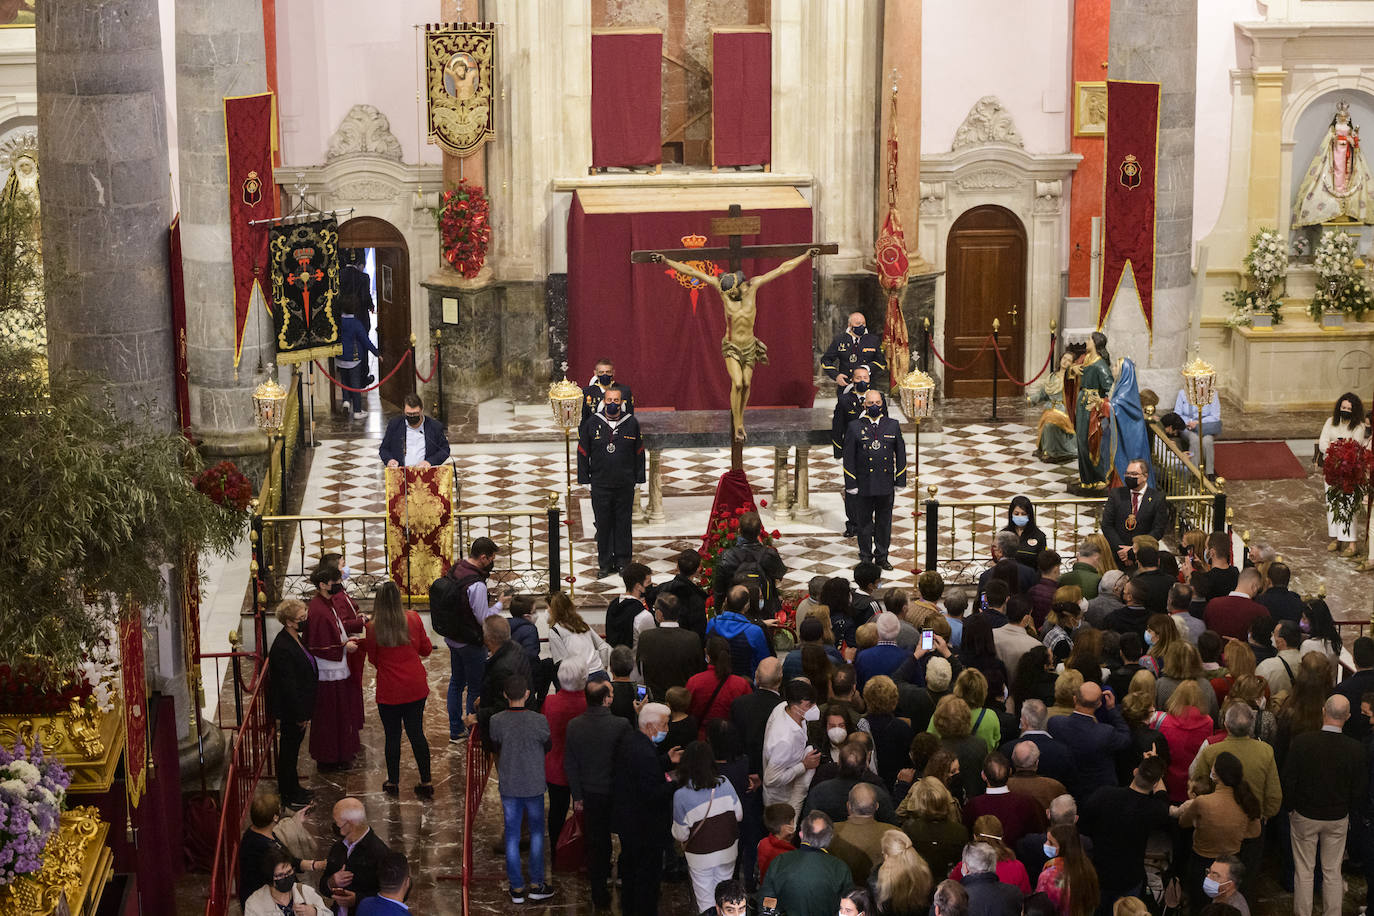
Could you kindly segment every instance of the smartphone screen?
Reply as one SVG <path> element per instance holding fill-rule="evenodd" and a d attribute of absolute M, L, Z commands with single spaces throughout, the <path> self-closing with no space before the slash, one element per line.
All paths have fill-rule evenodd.
<path fill-rule="evenodd" d="M 925 650 L 931 650 L 933 647 L 933 630 L 929 629 L 923 629 L 921 632 L 921 648 Z"/>
<path fill-rule="evenodd" d="M 647 688 L 643 685 L 638 685 L 636 688 L 636 695 L 638 700 L 644 700 L 647 695 Z"/>

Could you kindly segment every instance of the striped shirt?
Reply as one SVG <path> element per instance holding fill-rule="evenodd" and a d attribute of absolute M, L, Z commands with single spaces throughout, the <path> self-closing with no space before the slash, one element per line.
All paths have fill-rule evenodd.
<path fill-rule="evenodd" d="M 689 863 L 699 868 L 730 864 L 736 859 L 739 824 L 742 818 L 742 805 L 731 783 L 722 776 L 714 788 L 694 789 L 685 784 L 674 792 L 672 836 L 683 843 Z"/>

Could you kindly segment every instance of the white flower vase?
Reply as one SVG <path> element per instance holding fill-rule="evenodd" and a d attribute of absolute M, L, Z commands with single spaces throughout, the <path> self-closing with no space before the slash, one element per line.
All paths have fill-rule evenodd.
<path fill-rule="evenodd" d="M 1255 329 L 1260 329 L 1269 330 L 1273 328 L 1273 316 L 1267 312 L 1256 312 L 1251 315 L 1251 327 Z"/>

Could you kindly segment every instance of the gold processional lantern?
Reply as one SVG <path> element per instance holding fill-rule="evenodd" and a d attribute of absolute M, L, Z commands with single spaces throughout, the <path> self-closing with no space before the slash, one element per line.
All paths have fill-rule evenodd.
<path fill-rule="evenodd" d="M 916 422 L 932 416 L 935 381 L 926 373 L 917 369 L 910 372 L 899 382 L 898 388 L 902 410 L 905 416 Z"/>
<path fill-rule="evenodd" d="M 565 449 L 566 505 L 571 512 L 572 467 L 571 450 L 571 435 L 580 423 L 584 397 L 582 389 L 566 377 L 567 363 L 562 366 L 565 375 L 561 380 L 550 385 L 548 395 L 554 419 L 565 435 Z M 572 539 L 570 530 L 567 536 L 568 558 L 569 596 L 575 595 Z M 558 583 L 553 583 L 553 587 L 558 587 Z"/>
<path fill-rule="evenodd" d="M 269 371 L 267 379 L 256 388 L 252 396 L 257 424 L 258 428 L 270 436 L 280 432 L 285 422 L 285 403 L 287 399 L 287 392 L 275 381 L 276 366 L 272 365 Z"/>
<path fill-rule="evenodd" d="M 1182 370 L 1186 397 L 1189 403 L 1200 410 L 1211 402 L 1215 394 L 1217 373 L 1215 367 L 1196 356 Z"/>

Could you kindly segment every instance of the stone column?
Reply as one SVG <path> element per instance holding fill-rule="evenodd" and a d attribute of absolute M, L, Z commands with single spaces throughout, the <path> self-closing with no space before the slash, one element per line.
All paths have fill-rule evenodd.
<path fill-rule="evenodd" d="M 893 71 L 897 71 L 897 133 L 899 145 L 897 209 L 903 230 L 912 274 L 925 273 L 932 269 L 920 255 L 918 244 L 919 218 L 919 175 L 921 132 L 922 0 L 903 0 L 883 4 L 882 70 L 878 95 L 880 126 L 878 137 L 880 151 L 875 200 L 879 202 L 876 212 L 875 232 L 879 229 L 886 213 L 887 138 L 891 129 L 891 98 Z"/>
<path fill-rule="evenodd" d="M 154 423 L 166 430 L 175 429 L 173 347 L 168 289 L 167 234 L 172 214 L 165 100 L 157 0 L 127 0 L 119 3 L 84 0 L 53 0 L 39 7 L 36 33 L 39 148 L 43 174 L 42 224 L 49 358 L 54 367 L 67 366 L 95 372 L 109 383 L 117 411 L 129 418 L 140 417 L 144 405 L 154 406 Z"/>
<path fill-rule="evenodd" d="M 1286 76 L 1285 71 L 1266 67 L 1253 73 L 1254 100 L 1250 154 L 1250 192 L 1248 197 L 1247 236 L 1265 227 L 1274 227 L 1278 224 L 1280 202 L 1287 192 L 1282 189 L 1282 136 L 1283 92 Z"/>
<path fill-rule="evenodd" d="M 1159 81 L 1162 85 L 1159 122 L 1154 291 L 1154 332 L 1151 346 L 1136 297 L 1122 288 L 1105 328 L 1112 358 L 1131 357 L 1137 365 L 1140 388 L 1152 387 L 1164 399 L 1178 388 L 1193 304 L 1191 261 L 1196 67 L 1197 63 L 1197 0 L 1180 0 L 1166 5 L 1149 0 L 1113 0 L 1109 33 L 1109 79 Z"/>
<path fill-rule="evenodd" d="M 250 393 L 260 380 L 257 365 L 274 357 L 271 319 L 255 301 L 248 315 L 238 370 L 234 366 L 235 325 L 233 276 L 230 247 L 223 97 L 258 93 L 267 90 L 262 10 L 259 0 L 178 0 L 176 7 L 176 61 L 183 266 L 188 315 L 187 340 L 193 429 L 208 453 L 224 455 L 257 454 L 268 446 L 255 424 Z M 264 270 L 263 293 L 271 296 L 271 281 Z M 271 185 L 263 193 L 277 193 Z"/>

